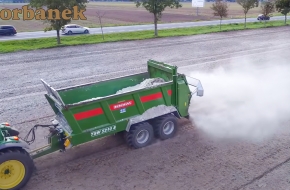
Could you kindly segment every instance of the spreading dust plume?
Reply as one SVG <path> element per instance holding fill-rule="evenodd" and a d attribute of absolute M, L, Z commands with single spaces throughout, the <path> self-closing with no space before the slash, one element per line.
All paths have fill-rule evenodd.
<path fill-rule="evenodd" d="M 290 120 L 290 64 L 286 64 L 290 57 L 279 60 L 278 56 L 271 59 L 268 63 L 247 59 L 236 59 L 231 61 L 231 66 L 227 68 L 221 67 L 217 68 L 210 72 L 192 72 L 190 75 L 201 80 L 204 90 L 204 97 L 195 97 L 189 111 L 197 128 L 201 129 L 208 134 L 221 138 L 260 140 L 266 137 L 269 137 L 282 128 L 284 122 Z"/>

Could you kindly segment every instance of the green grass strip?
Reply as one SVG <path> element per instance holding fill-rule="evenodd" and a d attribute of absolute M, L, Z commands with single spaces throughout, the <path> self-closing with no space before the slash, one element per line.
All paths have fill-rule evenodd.
<path fill-rule="evenodd" d="M 32 50 L 58 47 L 79 45 L 90 44 L 94 44 L 108 42 L 124 41 L 133 40 L 138 40 L 149 39 L 154 38 L 154 33 L 151 29 L 150 31 L 126 32 L 122 33 L 118 33 L 104 34 L 104 41 L 101 34 L 91 35 L 86 35 L 70 36 L 61 38 L 61 45 L 57 45 L 56 37 L 44 38 L 37 39 L 15 40 L 0 42 L 0 53 L 5 53 L 18 51 L 23 50 Z M 244 30 L 244 22 L 239 24 L 230 24 L 222 25 L 221 31 L 219 28 L 219 25 L 213 26 L 205 26 L 185 28 L 158 30 L 159 38 L 163 37 L 184 36 L 221 32 L 240 30 Z M 268 21 L 265 27 L 264 22 L 259 22 L 247 23 L 247 29 L 257 29 L 266 27 L 270 27 L 285 26 L 284 21 Z M 289 24 L 286 25 L 289 26 Z"/>

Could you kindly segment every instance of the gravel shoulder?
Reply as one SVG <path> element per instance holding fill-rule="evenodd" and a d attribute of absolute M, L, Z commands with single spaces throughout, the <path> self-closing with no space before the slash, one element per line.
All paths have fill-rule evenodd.
<path fill-rule="evenodd" d="M 180 130 L 175 138 L 161 142 L 157 141 L 149 147 L 137 150 L 132 150 L 127 147 L 120 136 L 113 136 L 75 148 L 65 154 L 57 153 L 35 160 L 38 171 L 23 190 L 50 189 L 102 189 L 156 189 L 160 190 L 191 189 L 227 189 L 276 189 L 289 189 L 289 177 L 285 169 L 289 168 L 289 127 L 287 122 L 271 137 L 258 142 L 223 139 L 213 138 L 187 120 L 182 120 Z M 44 98 L 44 88 L 40 82 L 41 78 L 56 88 L 131 74 L 146 71 L 146 60 L 152 59 L 180 66 L 180 72 L 187 72 L 193 70 L 211 70 L 219 66 L 225 67 L 245 57 L 251 58 L 256 65 L 263 64 L 274 65 L 278 55 L 280 60 L 289 60 L 288 52 L 290 45 L 290 27 L 274 28 L 183 37 L 138 41 L 69 47 L 1 55 L 0 70 L 5 75 L 0 75 L 0 120 L 9 122 L 21 131 L 24 136 L 32 126 L 38 123 L 48 123 L 53 116 L 53 112 Z M 45 144 L 44 136 L 46 132 L 39 130 L 37 138 L 31 149 Z M 198 96 L 193 102 L 200 101 Z"/>

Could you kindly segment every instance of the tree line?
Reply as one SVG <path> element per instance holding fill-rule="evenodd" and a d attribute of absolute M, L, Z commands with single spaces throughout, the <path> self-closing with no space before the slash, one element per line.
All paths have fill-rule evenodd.
<path fill-rule="evenodd" d="M 290 11 L 290 0 L 265 0 L 261 1 L 257 0 L 236 0 L 237 3 L 242 7 L 244 14 L 245 21 L 244 26 L 246 28 L 247 13 L 252 9 L 259 6 L 259 2 L 261 5 L 261 12 L 264 16 L 268 16 L 276 10 L 285 16 L 285 25 L 286 23 L 287 15 Z M 136 7 L 144 7 L 149 13 L 153 14 L 154 24 L 154 34 L 157 38 L 158 34 L 157 24 L 162 16 L 163 11 L 167 8 L 175 8 L 177 9 L 182 7 L 180 0 L 129 0 L 136 4 Z M 88 2 L 88 0 L 30 0 L 29 5 L 33 8 L 40 8 L 45 7 L 48 9 L 57 9 L 61 12 L 67 9 L 71 10 L 72 15 L 74 11 L 72 7 L 77 6 L 81 9 L 85 9 Z M 211 7 L 214 16 L 220 16 L 220 29 L 222 19 L 228 15 L 228 6 L 226 0 L 214 0 L 214 1 Z M 72 19 L 66 19 L 62 18 L 59 20 L 47 20 L 44 22 L 49 23 L 49 27 L 45 28 L 45 31 L 53 29 L 57 31 L 57 41 L 60 45 L 60 38 L 59 33 L 62 27 L 70 23 Z"/>
<path fill-rule="evenodd" d="M 257 0 L 236 0 L 237 3 L 242 7 L 244 14 L 245 21 L 244 24 L 245 29 L 246 27 L 246 22 L 247 14 L 249 10 L 259 6 L 259 3 L 261 3 L 261 12 L 264 16 L 268 16 L 276 10 L 285 16 L 285 25 L 286 23 L 287 15 L 290 11 L 290 0 L 261 0 L 263 1 Z M 141 5 L 148 11 L 154 15 L 154 20 L 155 30 L 154 32 L 155 36 L 158 36 L 157 23 L 158 20 L 160 20 L 162 13 L 167 7 L 172 8 L 178 8 L 182 7 L 179 0 L 131 0 L 135 2 L 137 7 L 140 7 Z M 219 16 L 220 18 L 220 29 L 221 27 L 221 22 L 223 18 L 228 16 L 228 8 L 227 1 L 225 0 L 214 0 L 214 2 L 211 7 L 214 16 Z"/>
<path fill-rule="evenodd" d="M 244 28 L 246 28 L 246 21 L 248 12 L 252 9 L 259 6 L 259 2 L 261 5 L 261 12 L 265 19 L 266 17 L 270 18 L 270 14 L 274 12 L 276 10 L 285 16 L 284 22 L 286 26 L 287 19 L 287 15 L 290 11 L 290 0 L 265 0 L 261 2 L 258 1 L 260 0 L 236 0 L 237 3 L 242 7 L 244 15 Z M 220 21 L 225 17 L 227 17 L 228 13 L 228 6 L 226 2 L 227 1 L 219 0 L 215 0 L 211 8 L 214 12 L 213 14 L 220 17 Z M 220 23 L 220 29 L 221 27 L 221 21 Z M 263 21 L 266 22 L 266 20 Z"/>

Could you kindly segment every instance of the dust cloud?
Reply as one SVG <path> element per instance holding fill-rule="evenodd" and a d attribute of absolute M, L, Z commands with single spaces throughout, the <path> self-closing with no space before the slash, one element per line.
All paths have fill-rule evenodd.
<path fill-rule="evenodd" d="M 282 128 L 282 123 L 290 119 L 290 65 L 287 63 L 290 57 L 280 60 L 276 56 L 269 58 L 268 64 L 264 61 L 252 59 L 233 59 L 227 68 L 223 67 L 216 68 L 210 72 L 192 72 L 190 76 L 200 79 L 204 89 L 204 97 L 193 97 L 193 101 L 189 110 L 191 118 L 197 128 L 201 129 L 208 134 L 218 138 L 244 139 L 258 141 L 271 136 L 278 130 Z"/>

